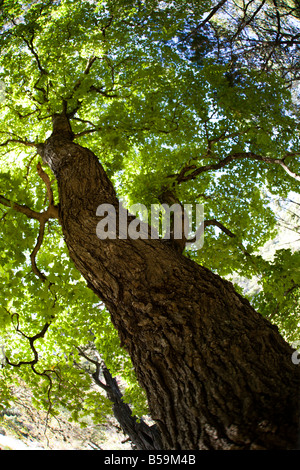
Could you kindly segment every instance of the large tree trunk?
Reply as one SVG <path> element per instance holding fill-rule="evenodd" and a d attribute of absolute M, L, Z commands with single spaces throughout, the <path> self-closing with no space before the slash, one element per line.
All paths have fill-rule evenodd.
<path fill-rule="evenodd" d="M 96 236 L 96 226 L 100 219 L 96 215 L 97 206 L 104 203 L 113 204 L 118 212 L 119 203 L 112 185 L 95 155 L 91 151 L 72 142 L 72 133 L 67 121 L 62 115 L 53 118 L 54 132 L 39 151 L 57 178 L 60 201 L 60 221 L 71 258 L 90 286 L 105 303 L 110 312 L 113 323 L 118 331 L 122 344 L 130 354 L 139 381 L 146 391 L 152 418 L 158 423 L 165 449 L 288 449 L 296 447 L 298 434 L 299 372 L 291 360 L 292 350 L 280 336 L 277 329 L 252 308 L 248 301 L 235 292 L 232 284 L 185 257 L 170 243 L 160 240 L 125 239 L 101 240 Z"/>

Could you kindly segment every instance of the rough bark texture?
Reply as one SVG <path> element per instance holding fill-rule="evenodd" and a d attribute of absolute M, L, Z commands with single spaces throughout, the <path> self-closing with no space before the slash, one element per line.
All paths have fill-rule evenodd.
<path fill-rule="evenodd" d="M 53 119 L 54 130 L 52 135 L 40 150 L 44 160 L 50 167 L 57 178 L 60 201 L 60 221 L 71 258 L 90 286 L 106 304 L 123 345 L 131 356 L 139 381 L 146 391 L 152 418 L 158 423 L 165 449 L 287 449 L 296 447 L 298 434 L 299 370 L 291 361 L 292 351 L 273 326 L 258 313 L 236 292 L 231 284 L 180 254 L 171 244 L 160 240 L 100 240 L 96 235 L 96 226 L 100 219 L 96 215 L 96 208 L 103 203 L 113 204 L 118 212 L 118 201 L 113 187 L 99 161 L 91 151 L 72 142 L 72 133 L 67 121 L 62 115 Z"/>

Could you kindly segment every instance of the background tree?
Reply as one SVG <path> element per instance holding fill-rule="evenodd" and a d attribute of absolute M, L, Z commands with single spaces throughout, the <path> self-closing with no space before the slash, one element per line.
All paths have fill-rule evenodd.
<path fill-rule="evenodd" d="M 80 356 L 86 360 L 84 364 L 76 364 L 76 366 L 88 372 L 92 377 L 96 385 L 105 391 L 106 395 L 112 403 L 112 407 L 113 413 L 122 430 L 131 442 L 134 449 L 139 450 L 160 450 L 162 445 L 156 424 L 149 425 L 141 418 L 133 415 L 131 408 L 124 400 L 124 396 L 116 378 L 112 377 L 110 372 L 96 350 L 93 343 L 90 343 L 85 350 L 79 349 Z M 89 369 L 92 364 L 92 370 Z"/>
<path fill-rule="evenodd" d="M 1 321 L 4 331 L 6 364 L 2 371 L 3 402 L 9 398 L 7 384 L 12 370 L 32 385 L 39 402 L 55 413 L 56 402 L 72 409 L 74 419 L 87 412 L 99 420 L 109 407 L 107 401 L 89 393 L 90 379 L 68 364 L 78 357 L 78 347 L 88 344 L 92 337 L 113 375 L 122 368 L 129 383 L 133 372 L 121 350 L 99 297 L 109 311 L 122 344 L 132 360 L 137 379 L 146 392 L 151 415 L 157 423 L 165 449 L 218 449 L 294 448 L 298 437 L 299 372 L 291 360 L 292 350 L 273 327 L 221 277 L 236 271 L 250 277 L 259 270 L 256 252 L 274 233 L 276 217 L 264 195 L 266 190 L 282 197 L 299 187 L 299 142 L 296 106 L 289 89 L 295 87 L 296 63 L 277 68 L 280 61 L 297 53 L 296 6 L 271 2 L 201 2 L 201 6 L 192 2 L 77 2 L 69 1 L 23 3 L 2 2 L 1 75 L 7 95 L 1 106 L 1 146 L 2 264 Z M 137 239 L 98 240 L 96 208 L 102 203 L 111 203 L 118 210 L 120 197 L 128 204 L 175 200 L 184 203 L 206 202 L 205 249 L 182 254 L 176 241 Z"/>

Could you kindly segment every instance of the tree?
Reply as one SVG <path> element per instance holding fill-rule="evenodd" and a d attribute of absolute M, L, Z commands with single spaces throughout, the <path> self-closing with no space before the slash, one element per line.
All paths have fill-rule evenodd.
<path fill-rule="evenodd" d="M 2 1 L 1 74 L 7 95 L 1 106 L 2 190 L 2 275 L 5 282 L 1 296 L 3 326 L 18 333 L 26 345 L 15 351 L 7 340 L 4 378 L 12 367 L 29 380 L 28 366 L 46 386 L 46 403 L 53 409 L 55 397 L 64 390 L 64 403 L 79 414 L 80 398 L 62 386 L 68 381 L 68 362 L 61 359 L 71 347 L 87 343 L 92 334 L 103 339 L 102 329 L 108 327 L 104 309 L 96 305 L 95 295 L 106 305 L 123 347 L 128 351 L 138 380 L 146 393 L 150 412 L 159 429 L 164 449 L 288 449 L 296 447 L 298 435 L 299 369 L 292 361 L 293 350 L 276 328 L 250 305 L 223 276 L 235 271 L 253 275 L 255 268 L 255 251 L 272 235 L 276 219 L 262 194 L 266 187 L 274 194 L 284 195 L 297 188 L 299 180 L 299 134 L 295 107 L 282 70 L 260 69 L 255 61 L 233 63 L 232 51 L 238 54 L 239 39 L 253 16 L 245 5 L 233 47 L 224 31 L 223 55 L 218 54 L 219 49 L 205 46 L 201 59 L 193 60 L 193 49 L 187 41 L 183 51 L 180 38 L 209 25 L 215 28 L 216 46 L 221 32 L 223 0 L 216 5 L 209 2 L 123 2 L 77 2 L 68 0 L 33 3 Z M 117 238 L 98 239 L 96 232 L 99 205 L 109 204 L 120 217 L 120 197 L 128 203 L 180 203 L 207 202 L 205 226 L 205 249 L 184 251 L 185 240 L 144 237 L 127 239 L 119 230 Z M 267 21 L 278 20 L 279 10 L 274 3 L 260 2 L 255 11 L 256 22 L 265 4 L 276 11 Z M 50 337 L 54 358 L 42 353 Z M 77 375 L 83 389 L 91 383 Z M 126 223 L 139 225 L 134 213 Z M 62 233 L 67 249 L 59 242 Z M 83 278 L 93 293 L 85 289 Z M 47 210 L 44 193 L 47 189 Z"/>
<path fill-rule="evenodd" d="M 88 364 L 93 364 L 95 370 L 92 372 L 88 371 L 92 376 L 96 385 L 105 391 L 107 396 L 112 403 L 113 414 L 125 435 L 128 435 L 134 449 L 139 450 L 161 450 L 161 443 L 159 434 L 155 424 L 150 426 L 143 420 L 133 415 L 130 406 L 124 401 L 124 397 L 116 378 L 114 378 L 95 350 L 92 343 L 88 349 L 88 351 L 79 350 L 80 356 L 87 360 Z M 78 367 L 86 369 L 86 365 L 77 364 Z M 101 377 L 103 374 L 104 382 Z"/>

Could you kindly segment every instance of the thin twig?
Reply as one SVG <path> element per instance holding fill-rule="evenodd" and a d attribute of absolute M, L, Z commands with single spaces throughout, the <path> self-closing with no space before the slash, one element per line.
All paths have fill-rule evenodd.
<path fill-rule="evenodd" d="M 221 7 L 222 8 L 227 1 L 228 0 L 221 0 L 211 11 L 208 15 L 199 25 L 192 29 L 192 31 L 191 32 L 184 36 L 184 40 L 198 32 L 218 11 Z"/>
<path fill-rule="evenodd" d="M 34 219 L 40 221 L 42 217 L 42 213 L 40 213 L 31 209 L 27 206 L 25 205 L 21 205 L 12 201 L 1 195 L 0 196 L 0 204 L 1 204 L 25 215 L 29 218 Z"/>
<path fill-rule="evenodd" d="M 45 227 L 45 221 L 41 221 L 40 224 L 38 238 L 35 246 L 30 256 L 32 268 L 33 271 L 41 280 L 44 284 L 47 280 L 47 277 L 40 271 L 36 264 L 36 256 L 42 245 L 44 237 Z"/>

